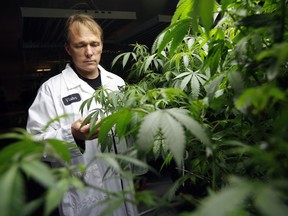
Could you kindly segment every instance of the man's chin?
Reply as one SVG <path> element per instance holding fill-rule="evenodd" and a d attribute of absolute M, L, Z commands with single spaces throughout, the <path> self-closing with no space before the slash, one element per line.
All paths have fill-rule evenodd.
<path fill-rule="evenodd" d="M 95 72 L 96 69 L 97 71 L 97 65 L 95 64 L 93 65 L 91 65 L 83 67 L 83 71 L 84 70 L 88 72 Z"/>

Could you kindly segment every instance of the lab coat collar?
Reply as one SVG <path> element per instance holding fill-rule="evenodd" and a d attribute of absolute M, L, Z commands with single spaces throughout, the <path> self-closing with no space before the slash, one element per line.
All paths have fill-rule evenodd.
<path fill-rule="evenodd" d="M 80 86 L 83 91 L 93 94 L 94 90 L 93 88 L 89 86 L 86 82 L 79 78 L 78 76 L 69 63 L 66 66 L 66 67 L 62 72 L 64 79 L 65 82 L 68 90 L 70 90 Z"/>
<path fill-rule="evenodd" d="M 82 85 L 81 80 L 76 73 L 72 68 L 69 63 L 68 63 L 65 68 L 62 72 L 64 80 L 68 89 L 70 90 L 76 87 Z"/>
<path fill-rule="evenodd" d="M 109 88 L 109 86 L 114 86 L 112 85 L 116 83 L 112 82 L 114 81 L 114 77 L 110 75 L 112 74 L 110 73 L 104 69 L 101 65 L 98 65 L 99 70 L 101 74 L 101 83 L 103 87 L 105 87 Z"/>
<path fill-rule="evenodd" d="M 93 94 L 95 90 L 86 83 L 86 82 L 79 78 L 75 71 L 74 71 L 69 63 L 66 66 L 66 67 L 62 72 L 64 79 L 64 80 L 66 83 L 67 88 L 70 90 L 79 86 L 83 89 L 82 90 L 87 92 Z M 100 65 L 98 65 L 99 70 L 101 74 L 101 80 L 102 86 L 107 87 L 113 85 L 113 76 L 108 72 Z"/>

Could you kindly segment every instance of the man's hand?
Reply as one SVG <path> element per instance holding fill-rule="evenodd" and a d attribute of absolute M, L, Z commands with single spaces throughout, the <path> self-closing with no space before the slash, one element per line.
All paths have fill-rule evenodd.
<path fill-rule="evenodd" d="M 98 128 L 95 132 L 95 133 L 88 137 L 90 130 L 90 123 L 87 124 L 81 127 L 82 122 L 83 124 L 84 118 L 80 118 L 72 123 L 71 127 L 71 131 L 74 138 L 74 139 L 81 140 L 91 140 L 97 138 L 100 130 L 100 128 Z M 101 121 L 99 120 L 95 123 L 97 124 Z"/>

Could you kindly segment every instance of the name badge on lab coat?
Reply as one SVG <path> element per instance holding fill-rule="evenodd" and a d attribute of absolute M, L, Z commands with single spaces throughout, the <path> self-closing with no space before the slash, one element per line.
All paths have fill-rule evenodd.
<path fill-rule="evenodd" d="M 69 105 L 75 102 L 81 101 L 81 99 L 80 95 L 77 93 L 73 94 L 72 94 L 62 98 L 62 100 L 65 106 Z"/>

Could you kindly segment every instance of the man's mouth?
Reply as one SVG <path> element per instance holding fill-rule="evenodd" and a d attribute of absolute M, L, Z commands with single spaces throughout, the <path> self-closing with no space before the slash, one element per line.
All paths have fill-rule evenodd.
<path fill-rule="evenodd" d="M 94 60 L 86 60 L 88 61 L 84 61 L 84 63 L 96 63 L 96 61 Z"/>

